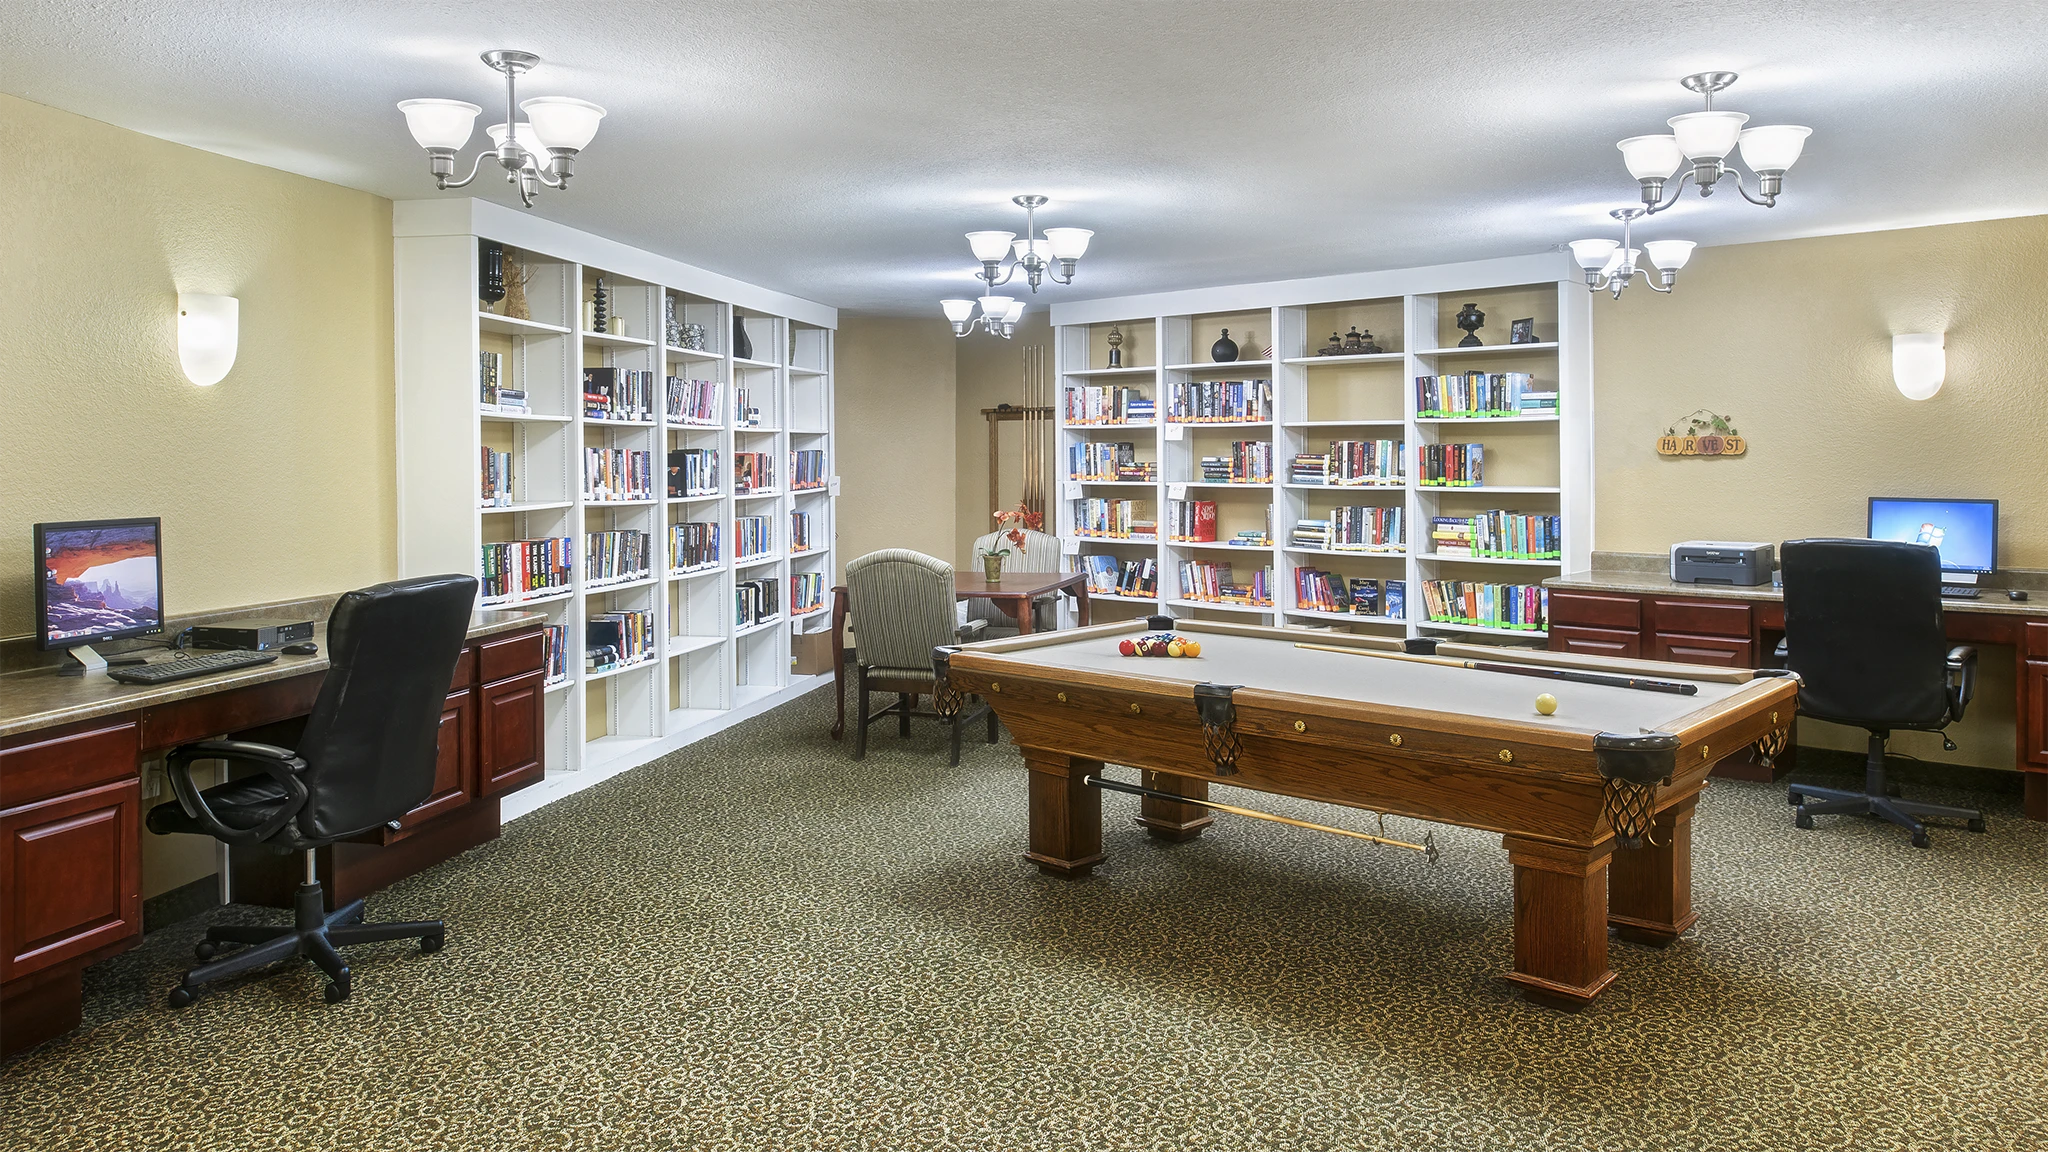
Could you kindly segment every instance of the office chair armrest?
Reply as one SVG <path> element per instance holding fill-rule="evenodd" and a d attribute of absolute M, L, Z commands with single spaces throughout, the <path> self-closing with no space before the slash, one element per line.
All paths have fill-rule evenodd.
<path fill-rule="evenodd" d="M 1960 720 L 1966 705 L 1973 698 L 1976 675 L 1977 650 L 1970 646 L 1956 646 L 1949 650 L 1947 660 L 1949 679 L 1950 715 L 1953 719 Z"/>
<path fill-rule="evenodd" d="M 308 790 L 296 774 L 307 766 L 291 749 L 251 742 L 228 740 L 210 740 L 179 746 L 166 755 L 166 772 L 179 804 L 190 817 L 203 823 L 214 837 L 228 844 L 256 844 L 270 839 L 301 811 L 308 799 Z M 226 826 L 211 809 L 190 778 L 192 762 L 199 760 L 217 760 L 253 764 L 284 786 L 290 803 L 257 827 L 242 829 Z"/>
<path fill-rule="evenodd" d="M 1773 651 L 1773 655 L 1776 659 L 1783 660 L 1789 657 L 1789 648 L 1787 639 L 1781 638 L 1778 642 Z"/>

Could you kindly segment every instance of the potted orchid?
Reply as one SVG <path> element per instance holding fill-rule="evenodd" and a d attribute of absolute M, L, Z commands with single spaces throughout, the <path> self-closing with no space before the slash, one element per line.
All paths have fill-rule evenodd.
<path fill-rule="evenodd" d="M 1002 536 L 997 543 L 1006 541 L 1022 555 L 1026 542 L 1025 530 L 1040 531 L 1043 525 L 1043 514 L 1031 510 L 1021 501 L 1014 510 L 998 510 L 992 515 Z M 981 555 L 986 580 L 992 584 L 1001 580 L 1003 563 L 1012 548 L 1008 546 L 983 548 Z"/>

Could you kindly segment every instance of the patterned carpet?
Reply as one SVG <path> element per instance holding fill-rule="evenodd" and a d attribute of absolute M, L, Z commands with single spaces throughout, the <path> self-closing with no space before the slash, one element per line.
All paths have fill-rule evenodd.
<path fill-rule="evenodd" d="M 830 695 L 819 693 L 514 823 L 503 838 L 374 899 L 372 917 L 446 916 L 448 949 L 424 958 L 402 944 L 356 949 L 354 1000 L 327 1008 L 311 967 L 218 991 L 181 1013 L 162 1002 L 207 919 L 175 925 L 87 975 L 88 1027 L 0 1068 L 0 1147 L 11 1149 L 1610 1149 L 2041 1149 L 2048 1138 L 2048 835 L 1999 806 L 1987 836 L 1938 831 L 1933 852 L 1913 851 L 1896 830 L 1840 819 L 1797 833 L 1780 789 L 1716 782 L 1697 819 L 1698 929 L 1666 952 L 1614 945 L 1619 982 L 1592 1010 L 1574 1017 L 1523 1004 L 1497 978 L 1509 960 L 1510 874 L 1496 836 L 1442 829 L 1443 861 L 1228 816 L 1192 845 L 1157 847 L 1129 823 L 1135 799 L 1105 797 L 1108 866 L 1083 883 L 1040 877 L 1021 863 L 1023 775 L 1012 747 L 978 745 L 952 770 L 930 725 L 907 742 L 882 729 L 862 765 L 824 737 Z M 1273 800 L 1275 810 L 1367 828 L 1364 816 Z"/>

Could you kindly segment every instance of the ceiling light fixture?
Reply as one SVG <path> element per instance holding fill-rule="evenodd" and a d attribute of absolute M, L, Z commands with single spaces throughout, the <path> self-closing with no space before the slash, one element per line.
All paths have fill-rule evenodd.
<path fill-rule="evenodd" d="M 1018 195 L 1012 201 L 1027 211 L 1027 231 L 1023 239 L 1007 231 L 981 231 L 966 233 L 973 255 L 983 264 L 979 276 L 992 290 L 1009 281 L 1020 267 L 1026 272 L 1030 290 L 1035 294 L 1043 278 L 1062 285 L 1072 282 L 1078 260 L 1084 255 L 1093 234 L 1092 230 L 1070 227 L 1048 228 L 1041 239 L 1035 235 L 1035 210 L 1047 204 L 1047 197 L 1040 195 Z M 1060 265 L 1057 273 L 1049 271 L 1054 260 Z M 1004 268 L 1005 258 L 1013 258 L 1013 262 Z"/>
<path fill-rule="evenodd" d="M 1659 293 L 1670 293 L 1676 274 L 1688 261 L 1695 246 L 1694 241 L 1660 240 L 1645 242 L 1641 249 L 1631 246 L 1632 221 L 1647 215 L 1648 209 L 1633 206 L 1612 211 L 1609 215 L 1623 222 L 1624 234 L 1620 243 L 1610 239 L 1584 239 L 1569 243 L 1573 256 L 1582 268 L 1589 291 L 1609 290 L 1616 300 L 1637 274 L 1641 272 L 1647 285 Z M 1637 266 L 1638 257 L 1645 253 L 1661 272 L 1653 278 L 1648 269 Z"/>
<path fill-rule="evenodd" d="M 978 317 L 973 315 L 977 300 L 951 299 L 941 301 L 942 308 L 952 325 L 956 337 L 968 337 L 978 326 L 993 335 L 1008 339 L 1012 338 L 1017 323 L 1026 308 L 1025 302 L 1004 296 L 989 295 L 980 297 L 978 301 L 982 311 Z"/>
<path fill-rule="evenodd" d="M 592 102 L 566 97 L 535 97 L 519 103 L 516 98 L 516 78 L 541 62 L 536 54 L 511 50 L 493 50 L 481 54 L 482 62 L 506 77 L 507 121 L 487 129 L 494 147 L 478 157 L 469 175 L 458 181 L 453 179 L 458 151 L 469 141 L 480 106 L 462 101 L 443 99 L 416 99 L 399 102 L 414 140 L 430 154 L 430 170 L 441 190 L 465 187 L 476 178 L 486 157 L 494 157 L 516 188 L 525 207 L 532 208 L 540 185 L 563 189 L 571 177 L 575 158 L 591 141 L 607 111 Z M 549 159 L 542 165 L 533 146 L 546 149 Z M 517 120 L 517 111 L 525 111 L 527 120 Z"/>
<path fill-rule="evenodd" d="M 1771 208 L 1782 190 L 1784 173 L 1796 162 L 1812 129 L 1803 126 L 1773 125 L 1745 128 L 1747 114 L 1714 109 L 1714 95 L 1730 87 L 1739 78 L 1735 72 L 1715 71 L 1685 76 L 1680 85 L 1704 97 L 1705 109 L 1668 119 L 1672 134 L 1634 136 L 1617 143 L 1631 175 L 1639 181 L 1646 214 L 1654 214 L 1675 205 L 1689 177 L 1703 198 L 1711 196 L 1717 183 L 1730 176 L 1743 198 L 1753 204 Z M 1758 193 L 1753 196 L 1743 184 L 1743 174 L 1725 161 L 1736 149 L 1756 177 Z M 1665 195 L 1665 185 L 1687 160 L 1693 165 Z"/>

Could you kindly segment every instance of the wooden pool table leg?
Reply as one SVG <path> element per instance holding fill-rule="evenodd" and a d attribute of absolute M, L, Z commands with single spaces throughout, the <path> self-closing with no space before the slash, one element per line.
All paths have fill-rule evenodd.
<path fill-rule="evenodd" d="M 1696 793 L 1658 814 L 1648 842 L 1636 849 L 1618 848 L 1613 853 L 1609 886 L 1608 921 L 1622 940 L 1659 948 L 1669 945 L 1698 919 L 1691 905 L 1690 827 L 1698 798 Z"/>
<path fill-rule="evenodd" d="M 1589 849 L 1508 835 L 1503 840 L 1514 869 L 1514 968 L 1505 978 L 1521 986 L 1528 999 L 1553 1007 L 1577 1011 L 1595 998 L 1616 978 L 1607 963 L 1607 887 L 1611 840 Z"/>
<path fill-rule="evenodd" d="M 1024 856 L 1045 873 L 1069 877 L 1086 876 L 1102 860 L 1100 791 L 1083 783 L 1086 775 L 1102 770 L 1102 762 L 1074 758 L 1062 753 L 1026 747 L 1022 750 L 1029 775 L 1029 849 Z"/>
<path fill-rule="evenodd" d="M 1136 820 L 1152 838 L 1175 842 L 1193 840 L 1214 821 L 1213 812 L 1202 807 L 1147 796 L 1141 800 L 1141 814 Z M 1208 799 L 1208 782 L 1203 779 L 1147 770 L 1143 774 L 1143 787 L 1197 799 Z"/>

